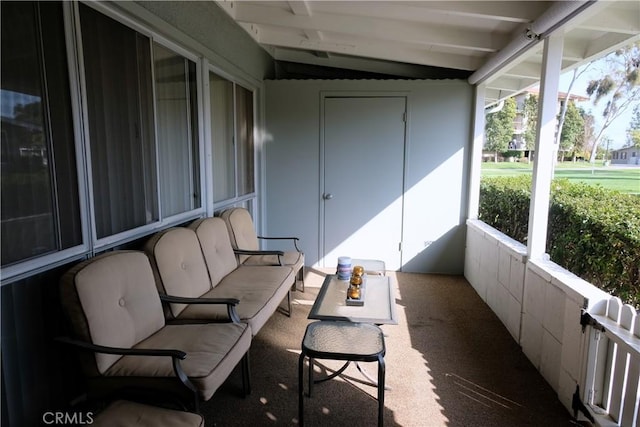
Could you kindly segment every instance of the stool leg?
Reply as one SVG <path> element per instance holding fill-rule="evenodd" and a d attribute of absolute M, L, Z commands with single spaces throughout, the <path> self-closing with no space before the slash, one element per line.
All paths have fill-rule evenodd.
<path fill-rule="evenodd" d="M 300 282 L 302 286 L 301 288 L 301 292 L 305 292 L 304 272 L 304 266 L 302 266 L 299 270 L 297 274 L 296 281 L 296 290 L 298 290 L 297 285 L 298 282 Z"/>
<path fill-rule="evenodd" d="M 384 423 L 384 405 L 385 383 L 385 364 L 384 359 L 382 355 L 378 355 L 378 403 L 379 407 L 378 412 L 378 426 L 383 427 Z"/>
<path fill-rule="evenodd" d="M 251 384 L 250 367 L 249 352 L 247 352 L 243 358 L 241 363 L 242 365 L 242 369 L 243 391 L 245 397 L 251 393 Z"/>
<path fill-rule="evenodd" d="M 312 387 L 314 383 L 313 377 L 314 373 L 314 360 L 313 358 L 309 358 L 309 362 L 308 383 L 308 397 L 312 397 L 311 396 Z"/>
<path fill-rule="evenodd" d="M 304 396 L 304 388 L 303 384 L 304 382 L 303 371 L 305 355 L 303 351 L 299 357 L 298 370 L 299 383 L 298 388 L 298 412 L 299 426 L 302 427 L 304 424 L 304 410 L 303 406 L 304 404 L 303 400 Z"/>

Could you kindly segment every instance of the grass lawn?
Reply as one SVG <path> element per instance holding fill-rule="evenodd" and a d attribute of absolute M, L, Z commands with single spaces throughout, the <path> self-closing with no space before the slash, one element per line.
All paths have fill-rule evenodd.
<path fill-rule="evenodd" d="M 560 178 L 566 178 L 571 181 L 582 182 L 592 185 L 601 185 L 602 187 L 626 193 L 640 194 L 640 167 L 616 167 L 614 166 L 604 167 L 600 165 L 593 166 L 585 162 L 581 163 L 565 162 L 557 165 L 555 171 L 554 176 Z M 482 176 L 511 176 L 525 174 L 531 174 L 533 170 L 533 164 L 504 162 L 500 163 L 486 162 L 482 162 Z"/>

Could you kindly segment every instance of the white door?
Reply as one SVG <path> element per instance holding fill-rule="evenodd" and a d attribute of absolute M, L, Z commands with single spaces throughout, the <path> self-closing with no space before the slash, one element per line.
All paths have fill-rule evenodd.
<path fill-rule="evenodd" d="M 399 270 L 401 265 L 401 242 L 403 195 L 406 97 L 326 97 L 324 101 L 324 186 L 322 195 L 324 219 L 323 224 L 323 266 L 330 267 L 336 265 L 338 256 L 349 256 L 353 258 L 376 259 L 385 261 L 387 270 Z"/>

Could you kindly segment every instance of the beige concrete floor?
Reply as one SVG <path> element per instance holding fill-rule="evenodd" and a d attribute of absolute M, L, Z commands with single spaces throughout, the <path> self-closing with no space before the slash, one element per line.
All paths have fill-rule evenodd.
<path fill-rule="evenodd" d="M 389 273 L 397 282 L 396 294 L 398 325 L 383 325 L 387 349 L 385 358 L 387 384 L 391 387 L 385 393 L 385 425 L 390 426 L 559 426 L 575 425 L 568 411 L 561 405 L 555 393 L 524 355 L 506 329 L 463 277 L 404 273 Z M 308 269 L 306 276 L 306 292 L 293 292 L 294 308 L 291 318 L 277 312 L 254 339 L 251 350 L 252 394 L 244 398 L 240 396 L 241 382 L 239 372 L 235 372 L 210 401 L 203 404 L 202 409 L 208 426 L 298 425 L 297 392 L 298 388 L 297 367 L 300 344 L 308 321 L 307 316 L 324 278 L 326 272 Z M 359 371 L 351 365 L 340 377 L 314 386 L 314 396 L 305 399 L 305 426 L 374 426 L 377 422 L 376 388 L 368 384 Z M 317 369 L 329 372 L 341 366 L 338 362 L 322 361 Z M 375 376 L 377 364 L 366 364 L 366 369 Z"/>

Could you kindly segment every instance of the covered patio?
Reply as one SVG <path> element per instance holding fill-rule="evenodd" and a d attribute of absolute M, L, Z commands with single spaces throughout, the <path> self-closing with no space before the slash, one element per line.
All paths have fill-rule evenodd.
<path fill-rule="evenodd" d="M 335 268 L 336 254 L 384 260 L 397 282 L 399 325 L 382 327 L 387 335 L 388 385 L 385 419 L 388 426 L 571 425 L 575 398 L 594 406 L 598 425 L 639 425 L 640 321 L 631 309 L 550 261 L 544 253 L 559 81 L 560 75 L 640 38 L 640 4 L 636 1 L 339 1 L 300 1 L 195 1 L 33 2 L 34 29 L 3 20 L 3 27 L 19 32 L 17 40 L 34 40 L 34 64 L 42 66 L 32 82 L 23 82 L 23 51 L 1 65 L 16 105 L 36 98 L 45 118 L 39 126 L 24 126 L 14 117 L 2 118 L 19 136 L 57 122 L 62 137 L 50 139 L 30 162 L 45 171 L 34 180 L 52 183 L 49 198 L 35 191 L 36 209 L 50 201 L 50 212 L 15 210 L 3 221 L 2 314 L 2 425 L 40 425 L 44 413 L 84 408 L 85 388 L 71 351 L 52 342 L 67 329 L 57 293 L 60 276 L 79 261 L 116 249 L 140 250 L 151 234 L 238 206 L 250 209 L 260 235 L 299 236 L 306 261 L 306 292 L 295 292 L 293 317 L 273 316 L 251 345 L 253 392 L 246 400 L 238 397 L 239 376 L 234 376 L 201 408 L 209 425 L 296 425 L 296 362 L 307 315 L 325 274 Z M 541 85 L 528 245 L 521 245 L 478 220 L 480 169 L 486 109 L 535 85 Z M 307 407 L 310 425 L 373 425 L 375 418 L 374 388 L 361 384 L 358 371 L 347 370 L 345 376 L 317 387 Z M 343 169 L 336 160 L 348 149 L 347 164 L 355 164 L 361 181 L 330 181 Z M 3 165 L 20 152 L 24 140 L 3 144 Z M 37 89 L 55 64 L 55 92 L 38 94 Z M 3 193 L 22 201 L 23 187 L 3 185 Z M 393 126 L 396 145 L 380 136 Z M 48 69 L 41 63 L 59 53 Z M 276 242 L 263 249 L 282 249 Z M 57 34 L 48 40 L 44 30 Z"/>

